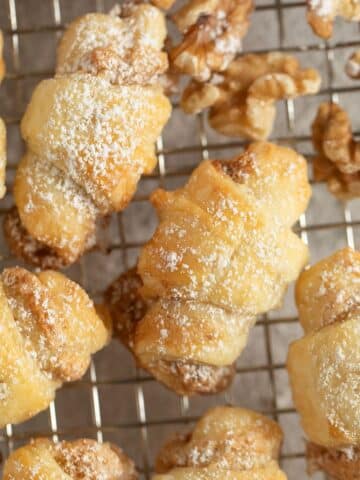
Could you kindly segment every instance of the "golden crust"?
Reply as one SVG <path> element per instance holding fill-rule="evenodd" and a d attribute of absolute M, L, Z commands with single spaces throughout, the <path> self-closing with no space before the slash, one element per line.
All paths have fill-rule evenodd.
<path fill-rule="evenodd" d="M 153 302 L 141 296 L 140 290 L 143 285 L 140 277 L 134 268 L 121 275 L 108 289 L 105 295 L 105 301 L 113 321 L 115 335 L 134 355 L 139 367 L 146 369 L 169 388 L 179 394 L 191 394 L 195 392 L 203 394 L 216 393 L 226 389 L 232 381 L 235 374 L 235 365 L 218 367 L 184 360 L 172 360 L 154 359 L 150 362 L 141 361 L 134 350 L 137 332 L 140 322 L 145 316 Z"/>
<path fill-rule="evenodd" d="M 58 270 L 63 268 L 73 261 L 72 255 L 70 257 L 59 256 L 55 250 L 40 242 L 29 234 L 24 227 L 21 221 L 16 206 L 10 210 L 10 211 L 4 218 L 4 225 L 3 223 L 5 237 L 9 247 L 15 256 L 21 258 L 26 262 L 44 269 L 53 269 Z"/>
<path fill-rule="evenodd" d="M 145 85 L 156 82 L 158 76 L 166 70 L 168 65 L 166 53 L 161 51 L 167 34 L 164 16 L 157 8 L 146 4 L 129 4 L 119 11 L 120 16 L 100 13 L 90 13 L 80 17 L 71 23 L 64 34 L 58 48 L 57 69 L 57 74 L 67 74 L 81 71 L 107 78 L 113 83 L 122 85 L 127 84 L 141 84 Z"/>
<path fill-rule="evenodd" d="M 329 189 L 338 199 L 347 200 L 360 196 L 360 143 L 356 141 L 352 134 L 350 120 L 346 112 L 339 105 L 332 103 L 322 103 L 319 107 L 317 114 L 312 126 L 312 141 L 317 154 L 314 159 L 314 176 L 317 181 L 326 181 Z"/>
<path fill-rule="evenodd" d="M 360 268 L 360 254 L 349 249 L 343 249 L 303 273 L 298 280 L 296 298 L 299 309 L 300 320 L 305 330 L 305 337 L 290 344 L 287 364 L 293 392 L 294 402 L 301 416 L 304 429 L 311 441 L 325 447 L 341 447 L 345 445 L 359 445 L 360 439 L 359 367 L 360 363 L 360 305 L 359 290 Z"/>
<path fill-rule="evenodd" d="M 133 462 L 117 447 L 108 443 L 100 444 L 93 440 L 84 439 L 68 442 L 54 443 L 46 439 L 36 439 L 29 444 L 14 451 L 5 463 L 3 480 L 40 480 L 44 478 L 51 480 L 80 480 L 84 479 L 89 480 L 134 480 L 138 478 Z"/>
<path fill-rule="evenodd" d="M 226 387 L 232 379 L 234 363 L 246 344 L 249 330 L 255 321 L 256 315 L 278 306 L 289 282 L 295 279 L 307 260 L 308 249 L 291 230 L 291 226 L 305 209 L 310 195 L 305 160 L 292 150 L 265 143 L 257 143 L 251 145 L 242 155 L 228 162 L 204 161 L 192 174 L 187 184 L 176 192 L 155 191 L 150 199 L 158 212 L 160 223 L 154 235 L 141 252 L 138 267 L 139 278 L 132 280 L 127 288 L 121 283 L 129 281 L 128 275 L 120 278 L 117 288 L 118 296 L 112 307 L 115 322 L 121 325 L 120 337 L 133 350 L 138 363 L 162 382 L 179 393 L 208 393 Z M 130 307 L 121 299 L 127 294 Z"/>
<path fill-rule="evenodd" d="M 199 81 L 207 81 L 214 72 L 220 72 L 226 69 L 229 64 L 241 49 L 241 41 L 247 32 L 249 25 L 249 17 L 253 7 L 253 0 L 190 0 L 172 17 L 180 30 L 184 35 L 182 42 L 171 50 L 170 59 L 173 67 L 182 73 L 186 73 Z"/>
<path fill-rule="evenodd" d="M 0 358 L 2 377 L 0 403 L 0 425 L 24 421 L 47 407 L 54 396 L 56 389 L 65 381 L 72 381 L 78 379 L 85 373 L 90 361 L 90 355 L 104 346 L 109 339 L 109 331 L 97 315 L 93 303 L 79 286 L 59 273 L 48 270 L 35 275 L 19 267 L 4 269 L 1 278 L 1 324 L 3 336 Z"/>
<path fill-rule="evenodd" d="M 200 478 L 206 480 L 228 478 L 275 480 L 273 479 L 286 479 L 285 475 L 280 469 L 277 463 L 282 439 L 282 432 L 278 424 L 263 416 L 253 411 L 232 407 L 216 407 L 205 414 L 199 421 L 192 432 L 186 435 L 179 435 L 165 444 L 158 455 L 155 469 L 161 475 L 156 475 L 154 480 L 171 479 L 191 479 Z"/>
<path fill-rule="evenodd" d="M 109 84 L 106 79 L 82 73 L 58 77 L 41 82 L 35 90 L 21 123 L 22 134 L 32 155 L 48 164 L 55 166 L 77 185 L 101 211 L 106 212 L 123 209 L 130 199 L 136 187 L 136 183 L 143 172 L 150 173 L 156 164 L 154 143 L 169 115 L 169 104 L 160 87 L 132 85 L 119 87 Z M 87 143 L 88 139 L 96 139 L 95 143 Z M 83 128 L 78 128 L 80 122 Z"/>
<path fill-rule="evenodd" d="M 308 9 L 307 10 L 307 19 L 314 32 L 319 36 L 326 39 L 330 38 L 333 33 L 334 22 L 337 16 L 341 16 L 348 21 L 360 21 L 360 5 L 358 0 L 307 0 Z"/>
<path fill-rule="evenodd" d="M 240 57 L 232 62 L 227 69 L 216 81 L 203 84 L 193 81 L 185 90 L 180 104 L 186 113 L 193 113 L 198 112 L 205 108 L 210 108 L 209 115 L 209 122 L 212 127 L 225 135 L 243 137 L 255 140 L 263 140 L 269 137 L 272 129 L 276 111 L 275 102 L 282 99 L 317 93 L 320 87 L 321 79 L 317 71 L 313 69 L 301 69 L 299 64 L 295 57 L 278 52 L 272 52 L 268 54 L 251 54 Z"/>
<path fill-rule="evenodd" d="M 164 15 L 152 5 L 141 4 L 121 9 L 122 16 L 99 14 L 88 14 L 74 21 L 67 30 L 59 47 L 56 77 L 40 82 L 35 90 L 21 123 L 22 135 L 27 145 L 27 152 L 21 160 L 15 179 L 14 196 L 21 224 L 7 229 L 14 252 L 28 254 L 26 259 L 34 259 L 36 264 L 44 265 L 43 258 L 33 258 L 45 249 L 47 258 L 59 257 L 58 264 L 74 263 L 93 243 L 96 218 L 112 212 L 122 210 L 131 199 L 141 175 L 150 173 L 156 164 L 155 142 L 170 114 L 171 107 L 159 84 L 159 76 L 166 67 L 166 55 L 162 50 L 166 32 Z"/>
<path fill-rule="evenodd" d="M 296 284 L 296 300 L 300 321 L 305 333 L 316 331 L 327 325 L 346 319 L 349 315 L 359 307 L 360 257 L 360 253 L 350 248 L 344 248 L 317 263 L 310 268 L 302 272 Z"/>

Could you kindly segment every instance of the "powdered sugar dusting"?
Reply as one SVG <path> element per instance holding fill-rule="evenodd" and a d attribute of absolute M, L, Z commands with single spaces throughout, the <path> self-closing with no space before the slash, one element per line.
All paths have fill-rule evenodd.
<path fill-rule="evenodd" d="M 295 278 L 306 260 L 308 250 L 290 230 L 291 224 L 306 205 L 309 193 L 304 159 L 289 151 L 274 152 L 278 147 L 256 143 L 240 157 L 228 162 L 204 162 L 194 171 L 185 187 L 172 193 L 155 192 L 152 199 L 159 211 L 161 220 L 157 231 L 141 253 L 138 270 L 144 284 L 140 291 L 142 297 L 154 303 L 143 320 L 138 323 L 135 338 L 141 338 L 134 345 L 135 354 L 142 365 L 171 387 L 182 393 L 203 390 L 204 376 L 208 376 L 208 385 L 212 385 L 221 368 L 231 366 L 245 345 L 249 329 L 254 322 L 256 315 L 278 305 L 289 281 Z M 269 167 L 272 158 L 276 159 L 276 165 Z M 268 157 L 267 148 L 275 150 Z M 292 249 L 297 251 L 296 258 L 291 253 Z"/>
<path fill-rule="evenodd" d="M 343 248 L 301 274 L 297 287 L 297 300 L 301 322 L 305 330 L 305 336 L 290 346 L 288 363 L 294 392 L 294 400 L 303 418 L 304 427 L 311 441 L 321 445 L 336 447 L 356 444 L 356 435 L 360 428 L 360 305 L 360 254 L 350 248 Z"/>
<path fill-rule="evenodd" d="M 280 429 L 275 423 L 260 415 L 253 412 L 238 408 L 226 407 L 217 407 L 209 412 L 200 420 L 191 433 L 178 437 L 164 445 L 157 462 L 161 469 L 171 474 L 173 469 L 186 467 L 194 472 L 194 478 L 198 478 L 205 469 L 213 469 L 218 472 L 218 478 L 222 478 L 220 471 L 225 476 L 226 472 L 250 472 L 273 464 L 275 472 L 280 472 L 277 462 L 282 435 Z"/>
<path fill-rule="evenodd" d="M 14 451 L 10 456 L 5 466 L 6 478 L 10 480 L 22 479 L 31 480 L 47 480 L 51 477 L 55 479 L 60 473 L 70 479 L 75 480 L 137 480 L 137 475 L 132 461 L 126 457 L 120 449 L 108 443 L 100 444 L 92 440 L 84 439 L 71 442 L 62 442 L 55 444 L 47 439 L 36 439 L 26 446 Z"/>
<path fill-rule="evenodd" d="M 156 7 L 145 4 L 120 9 L 122 17 L 103 14 L 88 14 L 74 21 L 65 33 L 59 48 L 57 74 L 54 79 L 42 81 L 36 89 L 23 119 L 21 129 L 29 152 L 21 162 L 15 184 L 15 196 L 20 218 L 26 232 L 68 263 L 75 261 L 89 245 L 94 233 L 96 217 L 123 209 L 130 200 L 142 173 L 151 171 L 156 163 L 155 142 L 170 114 L 171 106 L 159 85 L 159 76 L 167 66 L 167 56 L 162 50 L 166 32 L 164 16 Z M 8 229 L 9 242 L 17 253 L 25 252 L 25 246 L 17 248 L 16 238 L 26 239 L 18 230 Z M 26 167 L 29 162 L 33 162 L 34 168 Z"/>
<path fill-rule="evenodd" d="M 161 50 L 163 46 L 166 34 L 166 30 L 163 15 L 158 9 L 150 5 L 143 4 L 141 5 L 129 5 L 118 9 L 119 16 L 115 15 L 115 9 L 109 15 L 96 13 L 85 15 L 72 23 L 60 43 L 57 70 L 57 74 L 67 74 L 79 71 L 105 76 L 114 83 L 144 84 L 155 83 L 158 79 L 159 75 L 164 72 L 167 66 L 166 56 Z"/>
<path fill-rule="evenodd" d="M 90 355 L 101 348 L 107 341 L 109 332 L 96 314 L 93 303 L 79 286 L 62 275 L 51 271 L 40 272 L 38 276 L 18 267 L 3 270 L 1 277 L 1 291 L 3 295 L 4 322 L 7 350 L 6 365 L 3 370 L 0 399 L 1 407 L 0 425 L 26 420 L 47 407 L 54 395 L 55 391 L 63 382 L 79 379 L 85 372 L 90 362 Z M 12 405 L 7 415 L 6 405 Z"/>

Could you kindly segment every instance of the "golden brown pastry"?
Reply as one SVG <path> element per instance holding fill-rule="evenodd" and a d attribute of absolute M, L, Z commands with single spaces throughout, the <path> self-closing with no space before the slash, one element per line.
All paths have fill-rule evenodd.
<path fill-rule="evenodd" d="M 354 79 L 360 79 L 360 49 L 358 49 L 351 55 L 346 64 L 346 72 L 348 76 Z"/>
<path fill-rule="evenodd" d="M 46 439 L 37 439 L 26 445 L 14 451 L 5 463 L 3 480 L 134 480 L 138 478 L 133 462 L 123 453 L 121 449 L 109 443 L 101 444 L 89 439 L 83 439 L 70 442 L 66 441 L 55 443 Z"/>
<path fill-rule="evenodd" d="M 183 35 L 183 40 L 170 51 L 170 60 L 174 68 L 181 73 L 187 74 L 199 81 L 206 81 L 210 79 L 213 73 L 223 71 L 241 50 L 242 44 L 242 38 L 246 35 L 249 25 L 249 16 L 253 9 L 253 0 L 190 0 L 172 17 Z"/>
<path fill-rule="evenodd" d="M 159 380 L 179 394 L 210 393 L 225 389 L 233 377 L 234 363 L 246 344 L 249 329 L 255 321 L 255 316 L 278 306 L 289 282 L 294 281 L 307 261 L 308 248 L 290 228 L 307 206 L 310 194 L 305 160 L 291 149 L 261 142 L 249 146 L 245 152 L 229 161 L 204 161 L 196 168 L 185 186 L 173 192 L 158 190 L 152 194 L 151 200 L 158 212 L 160 223 L 154 235 L 141 252 L 138 267 L 138 276 L 134 270 L 120 277 L 108 292 L 107 299 L 120 339 L 132 350 L 139 365 L 149 371 Z"/>
<path fill-rule="evenodd" d="M 308 9 L 307 10 L 307 19 L 315 34 L 323 38 L 327 39 L 331 37 L 333 33 L 334 22 L 337 16 L 341 16 L 348 21 L 360 21 L 360 5 L 359 0 L 307 0 Z"/>
<path fill-rule="evenodd" d="M 152 480 L 283 480 L 287 478 L 278 465 L 278 459 L 283 436 L 281 429 L 278 424 L 264 416 L 250 410 L 227 406 L 212 408 L 200 419 L 191 433 L 177 436 L 164 445 L 158 456 L 155 469 L 158 474 L 154 476 Z"/>
<path fill-rule="evenodd" d="M 355 140 L 352 133 L 350 120 L 347 114 L 339 105 L 332 103 L 322 103 L 319 107 L 317 114 L 312 126 L 312 134 L 313 146 L 317 153 L 313 161 L 314 175 L 315 180 L 320 181 L 326 181 L 329 189 L 338 199 L 347 200 L 360 196 L 360 143 Z"/>
<path fill-rule="evenodd" d="M 97 315 L 93 303 L 81 287 L 61 274 L 50 270 L 35 274 L 19 267 L 4 269 L 0 279 L 0 322 L 1 334 L 0 357 L 0 428 L 9 423 L 18 423 L 28 419 L 46 408 L 54 398 L 56 389 L 65 382 L 77 380 L 84 374 L 89 364 L 91 354 L 99 350 L 107 343 L 109 336 L 109 329 Z"/>
<path fill-rule="evenodd" d="M 306 335 L 290 345 L 287 364 L 295 405 L 300 414 L 303 427 L 309 440 L 308 454 L 312 471 L 321 468 L 338 480 L 358 480 L 360 471 L 360 284 L 360 253 L 349 248 L 345 248 L 316 264 L 301 274 L 296 286 L 296 300 L 299 311 L 299 318 Z"/>
<path fill-rule="evenodd" d="M 321 79 L 317 71 L 313 69 L 302 70 L 297 59 L 293 56 L 278 52 L 272 52 L 268 54 L 251 54 L 245 55 L 233 61 L 222 75 L 207 83 L 191 82 L 184 92 L 181 102 L 181 106 L 186 113 L 194 113 L 209 108 L 209 123 L 214 129 L 227 136 L 243 137 L 255 140 L 263 140 L 268 138 L 272 130 L 276 111 L 275 101 L 288 98 L 317 93 L 320 87 Z"/>
<path fill-rule="evenodd" d="M 57 73 L 55 78 L 41 82 L 35 91 L 21 123 L 21 131 L 27 146 L 27 151 L 20 163 L 15 179 L 14 194 L 17 210 L 8 217 L 5 226 L 6 235 L 13 251 L 28 261 L 43 266 L 62 266 L 76 261 L 83 252 L 94 244 L 95 223 L 97 218 L 123 209 L 131 198 L 141 175 L 152 171 L 156 163 L 155 142 L 170 114 L 170 104 L 158 83 L 158 77 L 167 67 L 167 58 L 162 49 L 166 34 L 164 15 L 154 6 L 143 4 L 123 7 L 119 16 L 96 13 L 86 15 L 74 21 L 65 32 L 58 50 Z"/>

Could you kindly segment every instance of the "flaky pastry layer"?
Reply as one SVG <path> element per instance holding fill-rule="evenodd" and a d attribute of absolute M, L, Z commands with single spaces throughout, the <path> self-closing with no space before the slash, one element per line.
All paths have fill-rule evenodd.
<path fill-rule="evenodd" d="M 303 427 L 309 439 L 315 446 L 309 447 L 309 455 L 311 462 L 341 480 L 347 480 L 354 477 L 339 474 L 340 471 L 355 471 L 359 456 L 345 458 L 345 453 L 360 448 L 360 399 L 359 395 L 360 383 L 360 292 L 359 288 L 360 276 L 360 253 L 349 248 L 345 248 L 316 264 L 301 274 L 296 287 L 296 300 L 298 307 L 300 320 L 306 335 L 290 345 L 287 363 L 295 405 L 300 414 Z M 336 474 L 336 458 L 338 458 L 338 474 Z"/>
<path fill-rule="evenodd" d="M 306 207 L 310 194 L 305 160 L 292 150 L 266 143 L 254 143 L 242 154 L 229 161 L 205 161 L 197 167 L 184 187 L 172 192 L 157 190 L 152 195 L 151 200 L 159 215 L 159 225 L 152 238 L 141 251 L 137 270 L 124 275 L 112 286 L 107 300 L 116 323 L 120 338 L 133 352 L 138 363 L 166 385 L 180 394 L 209 393 L 224 389 L 230 382 L 234 372 L 234 363 L 246 344 L 249 330 L 254 323 L 256 315 L 278 306 L 289 282 L 295 279 L 307 261 L 308 249 L 290 228 Z"/>
<path fill-rule="evenodd" d="M 133 462 L 117 447 L 108 443 L 101 444 L 89 439 L 83 439 L 70 442 L 66 441 L 55 443 L 46 439 L 36 439 L 29 444 L 12 452 L 5 464 L 3 480 L 101 480 L 134 480 L 138 478 Z"/>
<path fill-rule="evenodd" d="M 270 480 L 285 480 L 286 476 L 281 470 L 277 462 L 282 440 L 282 432 L 278 424 L 255 412 L 246 409 L 224 406 L 209 410 L 196 424 L 193 431 L 187 434 L 177 436 L 165 444 L 158 455 L 155 468 L 158 474 L 152 480 L 185 480 L 202 479 L 206 480 L 225 479 L 238 479 L 249 480 L 253 479 Z"/>
<path fill-rule="evenodd" d="M 81 17 L 70 24 L 60 43 L 55 77 L 41 82 L 35 90 L 21 123 L 21 132 L 28 148 L 18 167 L 14 187 L 14 194 L 17 212 L 6 229 L 7 238 L 13 251 L 41 266 L 70 264 L 76 261 L 94 242 L 96 219 L 112 212 L 122 210 L 132 198 L 141 175 L 150 173 L 156 165 L 155 142 L 170 115 L 171 106 L 159 83 L 159 76 L 167 69 L 167 56 L 162 50 L 166 35 L 164 14 L 149 4 L 125 4 L 119 15 L 92 13 Z"/>
<path fill-rule="evenodd" d="M 1 373 L 0 394 L 0 427 L 10 423 L 18 423 L 26 420 L 48 407 L 54 398 L 56 389 L 64 382 L 77 380 L 84 374 L 90 362 L 90 356 L 104 346 L 109 338 L 109 328 L 97 315 L 93 303 L 81 287 L 61 274 L 50 270 L 34 274 L 20 267 L 4 269 L 0 279 L 0 323 L 2 334 L 0 350 L 0 369 Z"/>

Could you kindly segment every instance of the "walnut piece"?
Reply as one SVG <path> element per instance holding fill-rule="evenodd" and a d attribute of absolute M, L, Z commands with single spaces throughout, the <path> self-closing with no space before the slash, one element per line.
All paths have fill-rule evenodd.
<path fill-rule="evenodd" d="M 360 196 L 360 143 L 355 141 L 352 134 L 350 120 L 346 112 L 338 104 L 324 103 L 319 106 L 317 115 L 312 126 L 312 138 L 314 147 L 318 154 L 314 159 L 314 174 L 315 180 L 322 181 L 327 181 L 329 190 L 338 198 L 344 200 L 348 200 Z"/>
<path fill-rule="evenodd" d="M 345 69 L 348 76 L 354 79 L 360 79 L 360 49 L 353 53 L 347 61 Z"/>
<path fill-rule="evenodd" d="M 343 17 L 346 21 L 360 21 L 360 4 L 358 0 L 308 0 L 307 20 L 316 35 L 326 39 L 332 37 L 334 22 L 336 17 L 339 16 Z"/>
<path fill-rule="evenodd" d="M 220 72 L 226 69 L 229 64 L 241 50 L 242 45 L 241 41 L 247 32 L 249 25 L 249 16 L 253 8 L 253 0 L 191 0 L 172 17 L 179 29 L 184 35 L 182 42 L 170 51 L 170 60 L 175 68 L 182 73 L 187 74 L 199 81 L 207 81 L 211 76 L 213 72 Z"/>
<path fill-rule="evenodd" d="M 263 140 L 269 137 L 272 129 L 276 111 L 275 104 L 276 100 L 291 98 L 315 93 L 319 90 L 321 79 L 317 71 L 313 69 L 301 69 L 299 63 L 295 57 L 278 52 L 272 52 L 268 54 L 251 54 L 240 57 L 232 62 L 224 73 L 213 77 L 212 82 L 202 84 L 193 80 L 185 90 L 181 102 L 181 106 L 186 113 L 196 113 L 210 106 L 209 117 L 209 123 L 216 130 L 228 136 L 243 137 L 255 140 Z"/>

